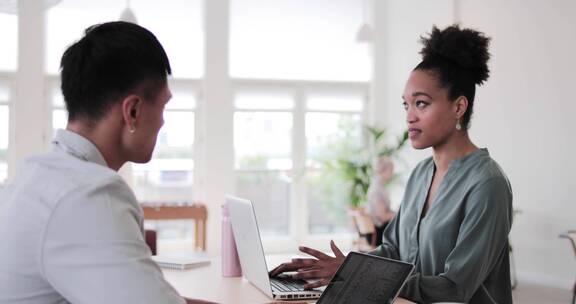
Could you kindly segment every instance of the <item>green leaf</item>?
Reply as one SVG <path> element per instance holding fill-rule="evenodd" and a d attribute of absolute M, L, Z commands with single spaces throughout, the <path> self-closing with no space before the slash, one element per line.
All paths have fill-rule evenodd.
<path fill-rule="evenodd" d="M 365 202 L 367 193 L 369 187 L 373 172 L 372 164 L 374 159 L 379 156 L 394 156 L 405 144 L 408 138 L 408 131 L 403 131 L 403 133 L 394 140 L 387 140 L 388 131 L 384 128 L 379 128 L 371 126 L 365 126 L 363 128 L 368 136 L 369 143 L 355 148 L 345 140 L 341 140 L 330 145 L 330 150 L 333 156 L 330 158 L 320 161 L 328 171 L 333 172 L 335 176 L 340 176 L 348 186 L 348 200 L 349 204 L 355 207 L 359 206 Z"/>

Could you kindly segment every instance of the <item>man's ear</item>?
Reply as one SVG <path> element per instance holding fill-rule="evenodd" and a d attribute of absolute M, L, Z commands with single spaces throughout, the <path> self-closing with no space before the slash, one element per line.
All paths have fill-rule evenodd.
<path fill-rule="evenodd" d="M 122 101 L 122 114 L 125 125 L 127 125 L 129 129 L 132 133 L 136 130 L 137 126 L 137 121 L 141 113 L 141 105 L 142 101 L 137 95 L 132 94 L 125 97 Z"/>
<path fill-rule="evenodd" d="M 459 96 L 454 103 L 454 109 L 456 117 L 456 119 L 459 119 L 463 117 L 467 110 L 468 106 L 468 101 L 467 97 L 463 96 Z"/>

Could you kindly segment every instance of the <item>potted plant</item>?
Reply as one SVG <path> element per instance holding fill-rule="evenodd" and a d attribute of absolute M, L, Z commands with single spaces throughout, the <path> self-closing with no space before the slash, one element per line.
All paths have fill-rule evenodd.
<path fill-rule="evenodd" d="M 377 172 L 382 169 L 387 170 L 379 165 L 385 163 L 391 163 L 396 154 L 406 143 L 409 133 L 405 131 L 394 140 L 390 140 L 386 129 L 367 126 L 365 128 L 368 142 L 363 148 L 358 150 L 336 158 L 326 165 L 331 171 L 340 176 L 347 184 L 348 190 L 349 214 L 353 223 L 360 235 L 371 234 L 372 238 L 371 245 L 374 245 L 376 238 L 374 217 L 369 216 L 364 207 L 371 183 L 375 181 L 385 183 L 385 187 L 392 182 L 397 175 L 393 175 L 393 169 L 389 172 L 383 174 L 388 176 L 384 179 L 377 179 L 383 172 Z"/>
<path fill-rule="evenodd" d="M 368 136 L 368 141 L 367 148 L 356 151 L 351 158 L 339 158 L 328 164 L 328 168 L 340 175 L 345 180 L 349 183 L 349 199 L 350 206 L 354 208 L 362 206 L 366 201 L 366 197 L 374 171 L 373 165 L 375 160 L 380 157 L 394 157 L 397 152 L 403 147 L 407 140 L 409 132 L 405 131 L 392 143 L 386 140 L 387 134 L 387 130 L 369 126 L 365 126 Z"/>

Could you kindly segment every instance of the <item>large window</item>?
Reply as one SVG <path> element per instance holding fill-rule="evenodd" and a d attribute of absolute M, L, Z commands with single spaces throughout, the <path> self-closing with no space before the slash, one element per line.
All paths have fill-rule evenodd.
<path fill-rule="evenodd" d="M 335 157 L 359 147 L 368 85 L 371 73 L 371 60 L 366 45 L 356 43 L 356 33 L 364 21 L 363 10 L 364 1 L 350 0 L 321 0 L 317 1 L 295 0 L 232 0 L 230 12 L 230 72 L 235 89 L 234 141 L 236 178 L 236 193 L 253 200 L 261 231 L 266 236 L 286 236 L 300 241 L 310 236 L 332 233 L 348 233 L 346 184 L 326 168 L 326 163 Z"/>
<path fill-rule="evenodd" d="M 358 149 L 361 144 L 362 121 L 362 113 L 364 106 L 364 101 L 361 94 L 325 94 L 310 94 L 307 99 L 306 129 L 307 157 L 306 166 L 307 170 L 306 181 L 308 214 L 309 218 L 308 224 L 310 233 L 314 234 L 325 233 L 337 233 L 347 231 L 349 221 L 347 217 L 348 195 L 348 184 L 341 179 L 339 174 L 327 169 L 328 164 L 338 159 L 345 159 L 351 157 Z"/>
<path fill-rule="evenodd" d="M 326 169 L 326 164 L 357 149 L 361 143 L 361 129 L 366 89 L 360 85 L 354 88 L 348 88 L 344 85 L 336 83 L 320 86 L 308 84 L 303 89 L 293 89 L 300 86 L 293 82 L 274 82 L 272 90 L 267 84 L 254 81 L 249 89 L 244 88 L 238 89 L 235 97 L 234 136 L 236 178 L 236 194 L 253 200 L 262 234 L 266 236 L 293 236 L 301 225 L 306 225 L 304 234 L 349 233 L 347 213 L 347 191 L 345 182 Z"/>
<path fill-rule="evenodd" d="M 289 233 L 289 223 L 292 176 L 292 136 L 293 116 L 292 111 L 294 103 L 292 96 L 286 92 L 260 91 L 239 93 L 235 100 L 236 111 L 234 118 L 234 137 L 236 180 L 236 191 L 238 195 L 252 199 L 257 210 L 258 219 L 261 230 L 264 234 L 285 235 Z"/>
<path fill-rule="evenodd" d="M 179 1 L 130 0 L 129 5 L 139 23 L 153 32 L 164 46 L 173 67 L 173 76 L 169 79 L 173 97 L 165 110 L 165 124 L 160 131 L 152 160 L 146 164 L 129 164 L 120 173 L 126 177 L 140 202 L 179 203 L 212 198 L 229 190 L 254 201 L 261 230 L 268 243 L 272 240 L 286 243 L 277 248 L 293 249 L 294 242 L 316 240 L 328 234 L 346 233 L 350 229 L 346 211 L 346 188 L 344 182 L 328 170 L 326 163 L 335 157 L 344 155 L 362 145 L 361 127 L 364 123 L 365 104 L 371 75 L 371 60 L 366 45 L 356 42 L 356 34 L 363 22 L 363 1 L 353 0 L 233 0 L 206 7 L 214 18 L 230 17 L 230 22 L 218 22 L 203 28 L 204 0 Z M 45 11 L 45 36 L 46 104 L 49 109 L 42 124 L 49 130 L 66 127 L 67 116 L 58 78 L 60 58 L 65 49 L 81 37 L 88 26 L 118 19 L 127 6 L 125 1 L 65 0 Z M 225 186 L 234 185 L 233 190 L 213 186 L 214 180 L 194 179 L 212 169 L 207 166 L 215 161 L 229 162 L 232 151 L 211 151 L 217 147 L 203 137 L 208 135 L 229 138 L 233 131 L 234 167 L 217 172 L 235 173 L 215 176 Z M 10 90 L 0 82 L 0 179 L 5 171 L 8 127 Z M 233 111 L 233 129 L 215 127 L 203 114 L 212 115 L 218 107 L 231 106 Z M 160 224 L 160 235 L 177 238 L 191 236 L 190 224 L 171 223 L 167 226 Z M 212 62 L 229 61 L 229 76 L 219 73 L 219 64 L 204 64 L 205 40 L 210 48 L 221 50 L 209 53 Z M 204 100 L 204 96 L 214 96 L 213 92 L 202 92 L 204 81 L 208 90 L 222 84 L 223 96 L 231 95 L 232 100 Z M 218 25 L 229 27 L 229 48 L 221 48 L 222 39 L 204 39 L 227 32 Z M 0 69 L 8 69 L 5 83 L 13 83 L 14 58 L 12 67 L 0 65 Z M 213 211 L 219 200 L 205 201 Z M 11 52 L 9 46 L 0 50 L 3 55 Z M 52 136 L 47 136 L 45 142 L 48 147 Z M 4 29 L 5 22 L 0 18 L 0 28 Z M 221 9 L 229 10 L 229 14 L 215 11 Z M 172 232 L 161 231 L 169 225 Z M 206 165 L 197 161 L 207 159 Z"/>

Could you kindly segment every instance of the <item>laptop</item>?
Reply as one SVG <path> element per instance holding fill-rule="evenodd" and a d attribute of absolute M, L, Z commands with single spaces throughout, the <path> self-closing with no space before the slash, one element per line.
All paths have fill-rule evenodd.
<path fill-rule="evenodd" d="M 363 304 L 372 304 L 393 303 L 408 278 L 413 271 L 414 267 L 412 264 L 396 260 L 355 252 L 350 252 L 341 266 L 324 291 L 321 297 L 315 304 L 342 304 L 346 303 Z"/>
<path fill-rule="evenodd" d="M 319 298 L 322 292 L 321 290 L 305 290 L 303 286 L 307 281 L 294 279 L 287 276 L 282 276 L 271 278 L 269 276 L 254 209 L 251 201 L 233 196 L 226 196 L 226 202 L 228 206 L 233 232 L 243 273 L 246 278 L 259 289 L 271 298 L 276 299 L 288 300 L 301 299 L 315 299 Z"/>

